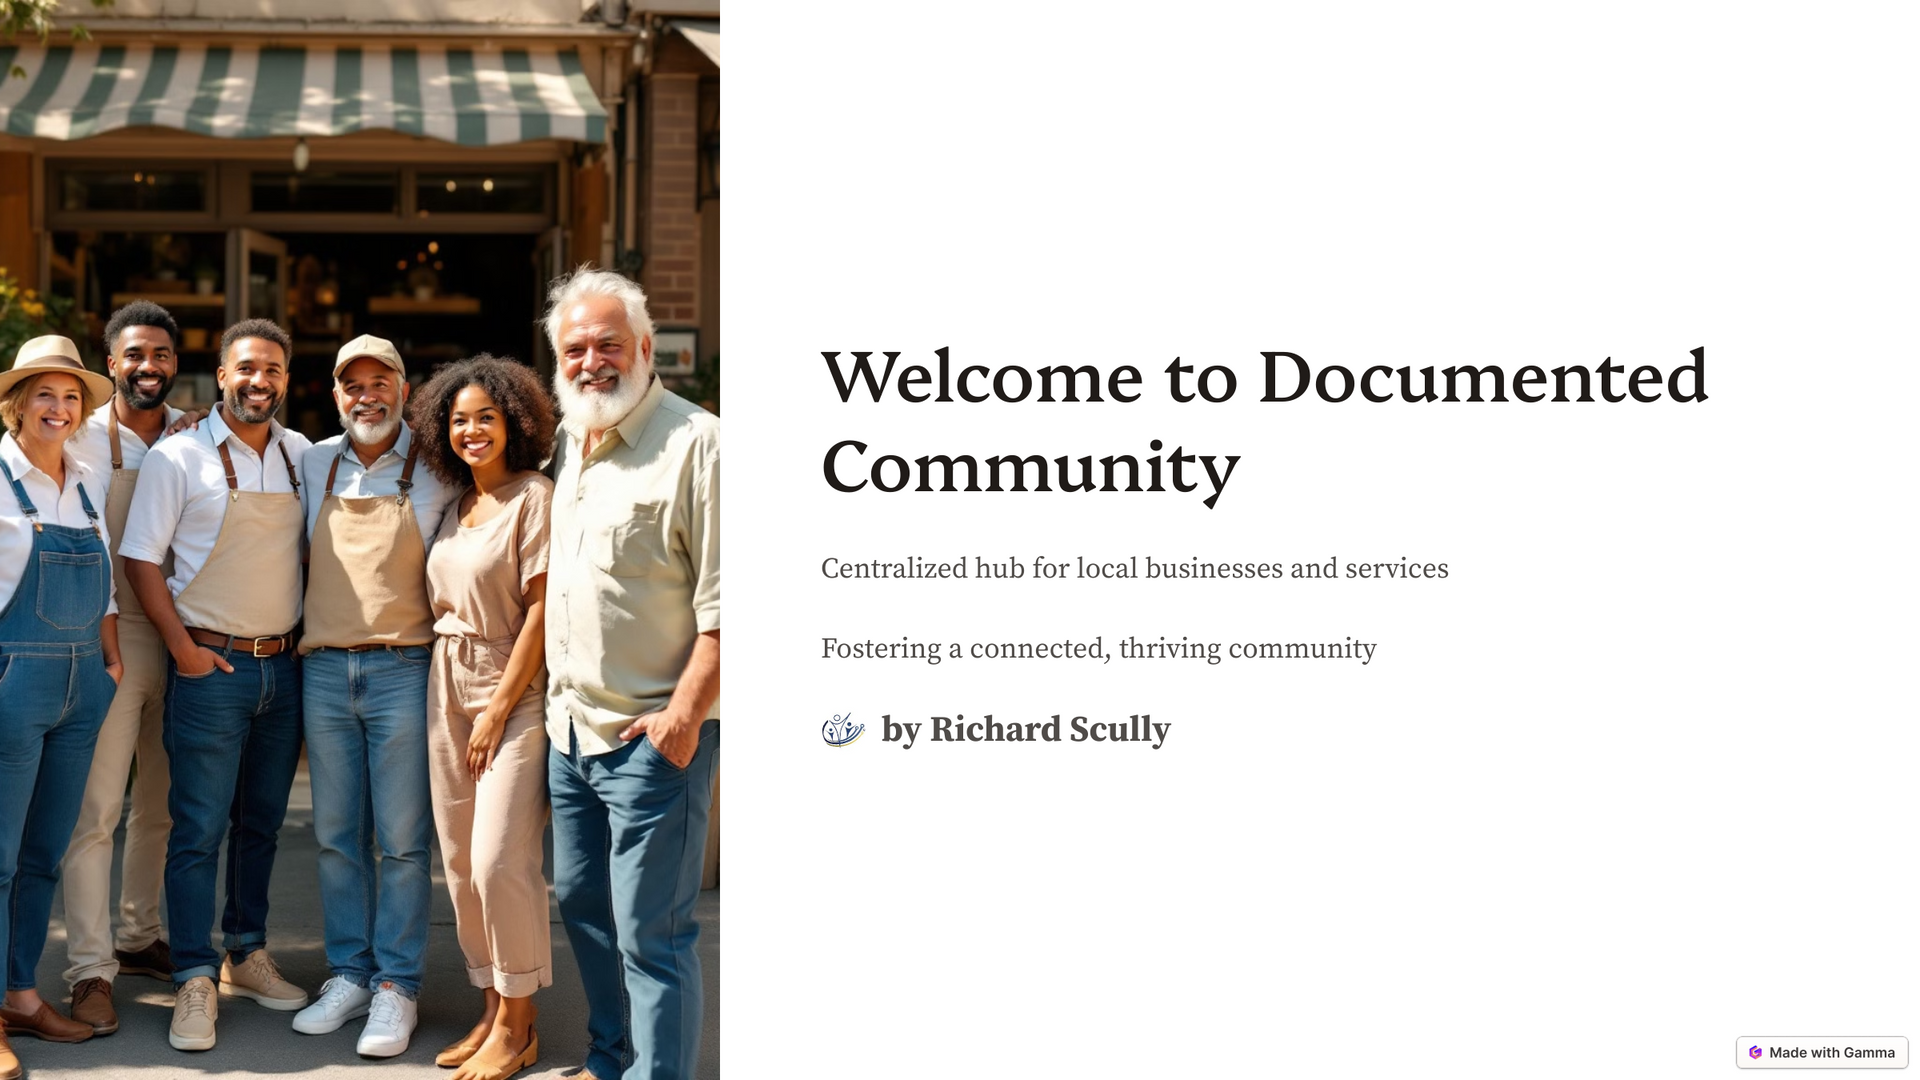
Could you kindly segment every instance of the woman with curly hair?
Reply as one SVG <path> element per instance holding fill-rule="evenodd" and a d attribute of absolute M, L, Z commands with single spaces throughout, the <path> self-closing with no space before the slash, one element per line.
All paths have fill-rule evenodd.
<path fill-rule="evenodd" d="M 547 892 L 540 861 L 548 803 L 546 784 L 544 614 L 551 480 L 536 471 L 551 454 L 555 427 L 554 408 L 537 375 L 523 364 L 482 354 L 440 370 L 414 399 L 411 421 L 427 467 L 452 487 L 465 489 L 443 521 L 426 567 L 437 635 L 429 678 L 429 754 L 435 818 L 469 979 L 485 993 L 484 1014 L 468 1034 L 437 1056 L 438 1065 L 459 1067 L 454 1080 L 499 1080 L 532 1065 L 539 1055 L 532 993 L 552 982 Z"/>

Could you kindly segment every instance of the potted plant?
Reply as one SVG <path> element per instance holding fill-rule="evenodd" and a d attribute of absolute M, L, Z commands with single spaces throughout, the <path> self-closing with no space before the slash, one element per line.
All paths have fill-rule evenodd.
<path fill-rule="evenodd" d="M 196 292 L 201 296 L 211 296 L 215 294 L 220 272 L 210 261 L 202 260 L 195 264 L 193 272 Z"/>

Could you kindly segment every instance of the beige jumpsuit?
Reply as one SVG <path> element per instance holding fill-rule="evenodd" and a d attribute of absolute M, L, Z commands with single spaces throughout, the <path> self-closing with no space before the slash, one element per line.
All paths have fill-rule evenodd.
<path fill-rule="evenodd" d="M 509 716 L 493 764 L 476 783 L 465 764 L 474 720 L 483 712 L 501 678 L 524 620 L 527 581 L 546 572 L 552 480 L 531 472 L 513 480 L 500 494 L 505 504 L 494 518 L 471 528 L 461 526 L 457 501 L 446 515 L 428 559 L 427 573 L 436 631 L 429 690 L 429 763 L 435 818 L 461 946 L 472 984 L 517 999 L 551 983 L 551 950 L 547 890 L 542 871 L 542 841 L 549 810 L 546 782 L 548 740 L 543 727 L 547 674 L 543 664 Z"/>

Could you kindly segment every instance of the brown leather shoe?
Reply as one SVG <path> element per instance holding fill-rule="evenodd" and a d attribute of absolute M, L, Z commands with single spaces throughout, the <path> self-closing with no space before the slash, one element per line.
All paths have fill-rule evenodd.
<path fill-rule="evenodd" d="M 121 973 L 148 976 L 171 985 L 174 969 L 168 942 L 157 939 L 137 951 L 115 950 L 115 957 Z"/>
<path fill-rule="evenodd" d="M 69 1014 L 73 1020 L 90 1025 L 95 1036 L 110 1035 L 117 1031 L 118 1021 L 112 997 L 112 984 L 104 978 L 95 977 L 83 980 L 72 987 L 72 1001 Z"/>
<path fill-rule="evenodd" d="M 43 1000 L 38 1010 L 31 1015 L 0 1007 L 0 1022 L 4 1022 L 5 1033 L 9 1035 L 30 1035 L 46 1041 L 65 1043 L 76 1043 L 92 1038 L 95 1032 L 89 1024 L 78 1022 L 61 1015 Z"/>
<path fill-rule="evenodd" d="M 0 1035 L 0 1080 L 20 1080 L 23 1074 L 21 1065 L 10 1044 L 3 1035 Z"/>

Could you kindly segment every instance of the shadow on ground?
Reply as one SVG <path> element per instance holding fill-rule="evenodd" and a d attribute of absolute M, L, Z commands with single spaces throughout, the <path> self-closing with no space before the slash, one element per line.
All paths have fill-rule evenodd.
<path fill-rule="evenodd" d="M 48 1044 L 24 1037 L 12 1040 L 31 1080 L 218 1076 L 235 1078 L 289 1075 L 394 1080 L 451 1076 L 432 1062 L 439 1050 L 463 1036 L 478 1016 L 481 995 L 467 985 L 437 847 L 434 856 L 435 885 L 425 983 L 420 1000 L 420 1024 L 407 1053 L 387 1060 L 362 1059 L 353 1051 L 360 1024 L 355 1021 L 329 1036 L 305 1036 L 290 1031 L 291 1014 L 272 1012 L 248 1000 L 221 997 L 217 1047 L 194 1055 L 172 1050 L 166 1039 L 173 1001 L 169 986 L 149 978 L 125 976 L 116 981 L 115 998 L 122 1025 L 116 1034 L 75 1045 Z M 272 889 L 269 949 L 286 977 L 314 994 L 327 978 L 309 788 L 304 766 L 298 776 L 280 846 Z M 583 1062 L 586 1048 L 586 1004 L 574 960 L 550 892 L 555 984 L 538 994 L 541 1061 L 519 1078 L 565 1077 Z M 705 1080 L 719 1077 L 719 893 L 717 889 L 702 893 L 698 909 L 705 1003 L 699 1076 Z M 40 991 L 65 1012 L 66 936 L 59 903 L 38 974 Z M 117 895 L 121 833 L 116 835 L 115 886 Z M 550 833 L 546 853 L 547 880 L 553 879 Z"/>

